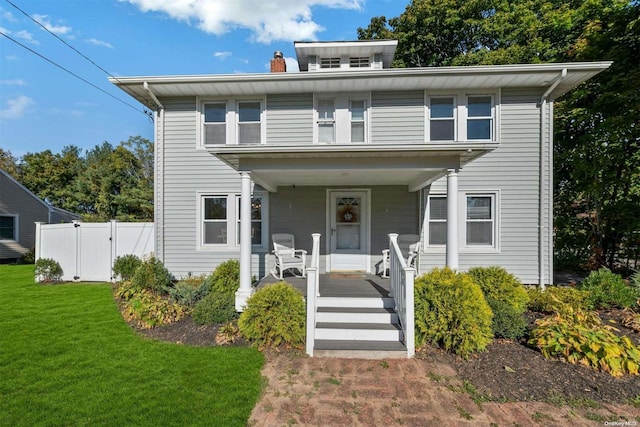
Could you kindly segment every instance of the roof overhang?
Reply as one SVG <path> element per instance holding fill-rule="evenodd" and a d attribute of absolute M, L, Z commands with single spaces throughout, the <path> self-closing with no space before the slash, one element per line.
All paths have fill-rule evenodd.
<path fill-rule="evenodd" d="M 449 169 L 459 169 L 471 161 L 498 147 L 500 143 L 479 143 L 426 144 L 404 144 L 376 145 L 372 144 L 352 145 L 269 146 L 265 145 L 245 145 L 221 146 L 208 150 L 238 171 L 250 172 L 253 180 L 268 190 L 274 192 L 281 186 L 384 185 L 406 185 L 409 191 L 417 191 L 439 178 Z"/>
<path fill-rule="evenodd" d="M 351 72 L 311 73 L 307 72 L 218 75 L 140 77 L 110 77 L 109 81 L 149 108 L 156 109 L 157 105 L 152 95 L 160 99 L 183 97 L 211 97 L 244 96 L 295 93 L 315 93 L 367 91 L 450 90 L 513 88 L 539 88 L 541 94 L 552 85 L 566 69 L 566 75 L 549 95 L 553 100 L 609 67 L 612 63 L 604 60 L 604 62 L 574 63 L 526 64 L 508 65 L 390 69 Z"/>
<path fill-rule="evenodd" d="M 331 41 L 309 42 L 295 41 L 294 45 L 299 66 L 301 71 L 307 71 L 309 59 L 309 55 L 318 55 L 322 57 L 339 57 L 343 56 L 356 57 L 369 57 L 374 54 L 381 54 L 384 68 L 390 68 L 393 60 L 398 40 L 388 40 L 371 40 L 349 41 Z"/>

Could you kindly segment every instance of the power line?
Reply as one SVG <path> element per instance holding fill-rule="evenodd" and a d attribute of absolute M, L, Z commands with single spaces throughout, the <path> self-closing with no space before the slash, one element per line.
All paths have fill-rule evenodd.
<path fill-rule="evenodd" d="M 114 99 L 143 114 L 148 117 L 151 117 L 147 111 L 140 110 L 135 106 L 115 96 L 80 76 L 59 64 L 23 44 L 4 33 L 5 32 L 0 31 L 0 35 L 1 35 L 48 62 L 53 65 L 59 68 L 87 84 L 98 90 Z"/>

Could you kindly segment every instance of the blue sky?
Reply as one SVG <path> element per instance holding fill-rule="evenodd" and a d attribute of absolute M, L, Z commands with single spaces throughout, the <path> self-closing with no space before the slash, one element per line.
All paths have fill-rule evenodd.
<path fill-rule="evenodd" d="M 18 157 L 30 152 L 38 152 L 48 149 L 56 153 L 69 144 L 87 150 L 107 140 L 114 145 L 137 135 L 153 139 L 153 124 L 143 113 L 143 107 L 107 81 L 107 75 L 14 7 L 12 3 L 113 76 L 140 76 L 250 73 L 268 72 L 269 61 L 276 49 L 282 51 L 288 60 L 294 60 L 293 40 L 356 40 L 358 27 L 366 27 L 373 16 L 396 17 L 405 9 L 409 0 L 172 0 L 0 0 L 0 31 L 23 46 L 0 34 L 0 147 Z M 109 96 L 27 50 L 32 50 L 65 68 L 113 96 Z"/>

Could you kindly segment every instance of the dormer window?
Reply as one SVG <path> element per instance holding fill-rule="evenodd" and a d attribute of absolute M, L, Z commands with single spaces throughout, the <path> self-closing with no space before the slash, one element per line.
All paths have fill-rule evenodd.
<path fill-rule="evenodd" d="M 340 68 L 340 58 L 338 57 L 323 57 L 322 59 L 321 57 L 320 67 L 323 69 L 331 69 Z"/>
<path fill-rule="evenodd" d="M 370 66 L 370 57 L 351 57 L 349 60 L 350 68 L 369 68 Z"/>

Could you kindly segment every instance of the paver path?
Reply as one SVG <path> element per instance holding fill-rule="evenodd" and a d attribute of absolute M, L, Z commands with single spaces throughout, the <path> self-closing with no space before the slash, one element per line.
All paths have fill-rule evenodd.
<path fill-rule="evenodd" d="M 603 405 L 598 408 L 557 407 L 547 403 L 535 402 L 502 403 L 490 402 L 474 402 L 470 391 L 466 390 L 451 366 L 427 360 L 407 359 L 381 361 L 356 359 L 310 358 L 279 354 L 269 354 L 262 372 L 268 383 L 264 395 L 253 410 L 249 425 L 254 426 L 397 426 L 565 426 L 640 425 L 640 410 L 629 405 Z"/>

